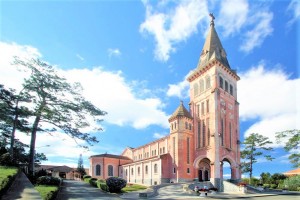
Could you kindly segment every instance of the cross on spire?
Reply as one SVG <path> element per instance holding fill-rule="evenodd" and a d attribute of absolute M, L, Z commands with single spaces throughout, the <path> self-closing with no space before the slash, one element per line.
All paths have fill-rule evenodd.
<path fill-rule="evenodd" d="M 210 25 L 214 25 L 214 22 L 215 18 L 213 14 L 214 13 L 210 13 L 209 15 L 211 18 L 211 20 Z"/>

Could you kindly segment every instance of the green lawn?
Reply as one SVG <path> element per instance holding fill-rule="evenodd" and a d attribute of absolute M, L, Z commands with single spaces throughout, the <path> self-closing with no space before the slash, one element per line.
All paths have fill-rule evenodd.
<path fill-rule="evenodd" d="M 147 187 L 145 186 L 134 184 L 130 184 L 132 185 L 127 185 L 126 187 L 122 189 L 122 192 L 127 193 L 125 192 L 130 192 L 135 191 L 147 189 Z"/>
<path fill-rule="evenodd" d="M 10 179 L 17 174 L 18 170 L 17 168 L 13 167 L 0 166 L 0 191 L 8 186 L 6 185 L 11 181 Z"/>
<path fill-rule="evenodd" d="M 17 168 L 13 167 L 0 166 L 0 181 L 9 176 L 12 176 L 16 174 L 18 170 Z"/>
<path fill-rule="evenodd" d="M 39 186 L 35 186 L 35 188 L 41 195 L 43 199 L 51 199 L 50 195 L 51 196 L 54 196 L 52 194 L 54 193 L 58 191 L 59 187 L 57 186 L 56 186 L 40 185 Z M 51 194 L 49 193 L 53 193 Z"/>

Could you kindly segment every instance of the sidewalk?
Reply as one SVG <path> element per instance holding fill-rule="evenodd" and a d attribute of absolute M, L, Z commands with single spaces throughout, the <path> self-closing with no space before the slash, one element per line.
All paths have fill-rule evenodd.
<path fill-rule="evenodd" d="M 168 184 L 166 185 L 162 185 L 151 188 L 146 189 L 148 190 L 143 190 L 127 193 L 120 195 L 120 198 L 125 199 L 197 199 L 201 198 L 193 192 L 192 191 L 188 192 L 184 191 L 183 190 L 182 188 L 183 184 Z M 209 198 L 214 199 L 241 199 L 245 198 L 252 199 L 259 197 L 264 197 L 282 195 L 296 194 L 292 192 L 284 193 L 280 192 L 258 193 L 249 194 L 229 193 L 220 193 L 213 194 L 209 193 L 207 197 L 206 195 L 204 198 L 209 199 Z M 141 198 L 140 193 L 142 193 L 146 194 L 146 196 Z"/>
<path fill-rule="evenodd" d="M 39 193 L 34 187 L 26 176 L 23 172 L 20 172 L 17 176 L 15 180 L 7 192 L 2 198 L 2 200 L 14 200 L 18 199 L 27 200 L 42 200 L 42 199 Z"/>

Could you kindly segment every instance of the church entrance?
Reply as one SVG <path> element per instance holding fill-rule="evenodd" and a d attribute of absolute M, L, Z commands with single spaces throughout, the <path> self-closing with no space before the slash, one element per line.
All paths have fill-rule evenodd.
<path fill-rule="evenodd" d="M 198 171 L 198 181 L 200 182 L 205 181 L 209 181 L 210 179 L 210 160 L 206 158 L 204 159 L 202 159 L 199 163 L 198 168 L 199 166 Z"/>
<path fill-rule="evenodd" d="M 198 181 L 201 182 L 203 181 L 202 174 L 202 170 L 198 170 Z"/>

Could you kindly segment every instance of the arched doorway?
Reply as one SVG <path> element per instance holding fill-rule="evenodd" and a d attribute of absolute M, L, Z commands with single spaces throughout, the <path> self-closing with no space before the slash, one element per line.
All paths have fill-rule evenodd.
<path fill-rule="evenodd" d="M 232 171 L 231 162 L 226 158 L 222 160 L 221 165 L 221 176 L 223 179 L 224 180 L 231 180 L 232 178 Z"/>
<path fill-rule="evenodd" d="M 209 181 L 210 179 L 210 160 L 206 158 L 205 158 L 201 160 L 200 161 L 198 165 L 198 181 L 200 182 L 205 181 Z"/>

